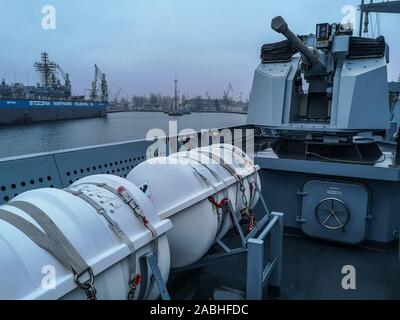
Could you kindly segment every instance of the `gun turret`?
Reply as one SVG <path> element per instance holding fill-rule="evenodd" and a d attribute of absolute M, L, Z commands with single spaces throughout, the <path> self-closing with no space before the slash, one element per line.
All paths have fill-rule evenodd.
<path fill-rule="evenodd" d="M 303 57 L 303 64 L 310 68 L 318 64 L 319 58 L 318 50 L 312 50 L 307 47 L 289 28 L 287 22 L 280 16 L 276 16 L 272 21 L 271 26 L 273 30 L 284 35 L 292 44 L 295 47 L 300 51 Z"/>
<path fill-rule="evenodd" d="M 387 130 L 389 119 L 389 106 L 387 78 L 387 46 L 383 36 L 376 39 L 354 37 L 352 28 L 336 23 L 320 23 L 316 25 L 315 32 L 302 37 L 292 32 L 287 23 L 280 15 L 271 21 L 271 28 L 285 37 L 284 41 L 263 45 L 261 52 L 261 62 L 256 70 L 249 105 L 247 124 L 272 129 L 276 135 L 285 138 L 270 145 L 279 157 L 289 149 L 291 157 L 301 150 L 302 159 L 311 141 L 324 144 L 322 148 L 315 146 L 318 154 L 331 153 L 350 160 L 350 152 L 340 150 L 341 142 L 358 144 L 353 154 L 358 157 L 359 140 L 353 141 L 354 136 L 363 132 L 378 132 Z M 301 147 L 294 142 L 304 140 Z M 368 157 L 374 155 L 365 153 Z"/>

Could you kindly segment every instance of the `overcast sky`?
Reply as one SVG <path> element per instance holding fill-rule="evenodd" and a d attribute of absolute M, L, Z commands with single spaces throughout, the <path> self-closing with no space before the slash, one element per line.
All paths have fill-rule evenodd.
<path fill-rule="evenodd" d="M 231 81 L 236 98 L 242 91 L 245 98 L 250 90 L 254 70 L 259 62 L 259 51 L 262 43 L 280 40 L 281 36 L 270 30 L 270 20 L 277 15 L 284 16 L 294 31 L 299 34 L 314 32 L 316 22 L 341 22 L 343 17 L 342 7 L 349 4 L 356 6 L 360 1 L 344 0 L 282 0 L 276 1 L 262 0 L 49 0 L 0 0 L 0 77 L 13 81 L 26 83 L 29 75 L 31 84 L 37 80 L 32 65 L 39 57 L 41 51 L 47 50 L 51 58 L 60 64 L 66 72 L 70 73 L 75 94 L 83 94 L 84 90 L 89 88 L 93 77 L 93 66 L 96 62 L 107 75 L 112 92 L 121 87 L 124 95 L 156 93 L 173 94 L 173 78 L 178 75 L 181 94 L 195 95 L 208 93 L 212 96 L 220 96 Z M 392 63 L 389 68 L 389 79 L 395 79 L 400 72 L 400 44 L 399 37 L 400 15 L 381 15 L 382 32 L 391 46 Z M 47 4 L 56 6 L 56 30 L 46 30 L 42 28 L 42 7 Z"/>

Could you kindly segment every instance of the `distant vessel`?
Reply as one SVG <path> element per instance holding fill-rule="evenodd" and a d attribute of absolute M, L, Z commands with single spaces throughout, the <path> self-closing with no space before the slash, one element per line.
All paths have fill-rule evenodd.
<path fill-rule="evenodd" d="M 72 88 L 69 74 L 64 72 L 60 65 L 50 60 L 47 52 L 41 53 L 41 61 L 34 64 L 35 69 L 40 76 L 41 80 L 36 86 L 26 86 L 20 83 L 7 84 L 4 78 L 0 84 L 0 124 L 12 124 L 71 119 L 99 117 L 105 117 L 107 114 L 108 100 L 108 86 L 105 75 L 95 64 L 95 78 L 93 82 L 89 100 L 82 96 L 72 96 Z M 64 81 L 62 85 L 58 75 L 61 75 Z"/>
<path fill-rule="evenodd" d="M 183 109 L 183 113 L 186 115 L 190 115 L 192 113 L 190 107 L 191 106 L 185 106 Z"/>
<path fill-rule="evenodd" d="M 169 111 L 168 115 L 171 116 L 183 116 L 184 114 L 184 112 L 180 109 L 178 91 L 178 81 L 176 77 L 174 81 L 175 87 L 174 103 L 172 108 L 173 109 Z"/>

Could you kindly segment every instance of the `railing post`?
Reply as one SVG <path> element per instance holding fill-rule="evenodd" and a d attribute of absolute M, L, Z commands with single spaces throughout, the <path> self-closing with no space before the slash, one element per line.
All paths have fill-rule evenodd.
<path fill-rule="evenodd" d="M 271 257 L 276 258 L 276 264 L 271 276 L 269 283 L 269 287 L 270 291 L 272 291 L 274 296 L 280 296 L 280 292 L 282 273 L 283 239 L 283 213 L 272 212 L 272 215 L 278 217 L 279 219 L 277 223 L 271 231 L 270 252 Z"/>
<path fill-rule="evenodd" d="M 151 271 L 152 269 L 153 276 L 160 293 L 162 300 L 167 301 L 171 300 L 170 296 L 166 287 L 165 283 L 158 265 L 158 260 L 154 253 L 152 252 L 145 255 L 145 258 L 149 264 Z"/>
<path fill-rule="evenodd" d="M 247 300 L 261 300 L 263 296 L 263 280 L 264 260 L 264 256 L 265 252 L 264 247 L 264 241 L 256 239 L 249 239 L 247 245 L 248 245 L 247 262 Z"/>

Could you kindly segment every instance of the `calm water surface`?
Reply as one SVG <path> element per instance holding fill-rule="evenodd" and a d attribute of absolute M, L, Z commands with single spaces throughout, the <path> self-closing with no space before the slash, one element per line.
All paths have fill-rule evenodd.
<path fill-rule="evenodd" d="M 120 113 L 109 114 L 107 118 L 99 118 L 49 122 L 26 125 L 10 126 L 0 127 L 0 158 L 21 155 L 96 145 L 133 140 L 144 139 L 148 131 L 154 128 L 158 128 L 163 130 L 168 134 L 169 121 L 173 120 L 177 120 L 178 124 L 178 130 L 189 128 L 198 131 L 202 129 L 220 128 L 245 124 L 246 119 L 246 115 L 230 114 L 219 114 L 197 113 L 177 118 L 172 118 L 162 113 L 134 112 Z"/>

